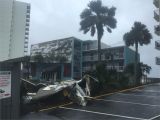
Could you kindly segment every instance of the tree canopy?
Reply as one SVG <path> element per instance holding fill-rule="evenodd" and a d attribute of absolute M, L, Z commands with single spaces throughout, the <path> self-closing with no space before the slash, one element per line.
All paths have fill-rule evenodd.
<path fill-rule="evenodd" d="M 90 1 L 87 8 L 83 10 L 80 16 L 81 20 L 80 25 L 81 26 L 80 31 L 83 31 L 84 33 L 85 34 L 89 32 L 90 30 L 91 36 L 94 36 L 97 31 L 98 47 L 98 56 L 99 62 L 101 59 L 100 55 L 101 43 L 101 39 L 103 35 L 104 31 L 104 27 L 110 34 L 112 31 L 112 29 L 116 28 L 116 24 L 117 22 L 114 16 L 115 16 L 115 14 L 116 8 L 114 7 L 108 8 L 107 6 L 103 6 L 101 0 L 97 0 L 93 1 Z"/>
<path fill-rule="evenodd" d="M 134 71 L 135 75 L 135 80 L 137 84 L 139 84 L 138 75 L 137 77 L 137 72 L 138 56 L 138 45 L 144 46 L 142 45 L 147 45 L 151 42 L 152 36 L 148 29 L 147 29 L 146 25 L 145 25 L 140 22 L 135 22 L 133 26 L 130 31 L 124 34 L 123 39 L 124 40 L 126 45 L 129 46 L 133 46 L 135 45 L 135 68 L 134 66 L 135 72 Z"/>
<path fill-rule="evenodd" d="M 145 25 L 140 22 L 135 22 L 134 25 L 129 32 L 128 32 L 123 36 L 123 40 L 124 40 L 126 45 L 128 46 L 132 46 L 136 44 L 138 44 L 142 46 L 145 44 L 146 45 L 150 43 L 152 38 L 152 36 L 148 29 L 147 29 L 146 25 Z"/>

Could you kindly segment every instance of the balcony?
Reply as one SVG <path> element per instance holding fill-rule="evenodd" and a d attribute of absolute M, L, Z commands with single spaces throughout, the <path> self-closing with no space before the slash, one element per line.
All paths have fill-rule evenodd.
<path fill-rule="evenodd" d="M 160 15 L 159 17 L 160 13 L 159 15 L 159 9 L 155 10 L 154 11 L 154 18 L 158 23 L 160 20 Z"/>
<path fill-rule="evenodd" d="M 30 13 L 30 9 L 27 9 L 27 13 Z"/>
<path fill-rule="evenodd" d="M 29 28 L 25 28 L 26 31 L 29 31 Z"/>
<path fill-rule="evenodd" d="M 30 14 L 28 12 L 26 15 L 26 18 L 30 19 L 28 18 L 30 18 Z"/>
<path fill-rule="evenodd" d="M 155 41 L 155 49 L 160 50 L 160 41 Z"/>
<path fill-rule="evenodd" d="M 24 53 L 27 53 L 29 51 L 25 50 L 24 49 Z"/>
<path fill-rule="evenodd" d="M 156 65 L 160 65 L 160 57 L 156 57 L 155 59 Z"/>
<path fill-rule="evenodd" d="M 28 44 L 26 44 L 25 43 L 24 48 L 28 48 Z"/>
<path fill-rule="evenodd" d="M 116 54 L 118 55 L 114 55 L 114 60 L 117 60 L 124 59 L 124 55 L 122 54 Z"/>
<path fill-rule="evenodd" d="M 29 23 L 26 23 L 26 26 L 29 26 Z"/>
<path fill-rule="evenodd" d="M 25 32 L 25 35 L 29 35 L 29 32 Z"/>
<path fill-rule="evenodd" d="M 83 72 L 90 71 L 91 69 L 91 67 L 83 67 Z"/>
<path fill-rule="evenodd" d="M 30 9 L 31 8 L 29 4 L 27 7 L 27 9 Z"/>
<path fill-rule="evenodd" d="M 96 55 L 92 56 L 85 56 L 83 57 L 83 61 L 97 61 L 98 60 L 98 56 Z"/>
<path fill-rule="evenodd" d="M 24 51 L 28 51 L 28 48 L 24 48 Z"/>
<path fill-rule="evenodd" d="M 28 46 L 28 40 L 26 40 L 25 39 L 24 44 L 27 44 Z"/>
<path fill-rule="evenodd" d="M 156 35 L 160 36 L 160 26 L 158 25 L 154 27 L 155 33 Z"/>
<path fill-rule="evenodd" d="M 159 0 L 154 0 L 153 3 L 155 6 L 155 7 L 159 8 Z"/>
<path fill-rule="evenodd" d="M 26 21 L 28 24 L 30 21 L 30 19 L 27 18 Z"/>
<path fill-rule="evenodd" d="M 113 56 L 113 59 L 111 59 L 111 56 L 106 56 L 102 54 L 101 57 L 102 62 L 103 61 L 116 60 L 123 60 L 124 58 L 123 54 L 118 54 Z M 83 57 L 83 61 L 98 61 L 98 55 L 95 55 L 91 56 L 85 56 Z"/>

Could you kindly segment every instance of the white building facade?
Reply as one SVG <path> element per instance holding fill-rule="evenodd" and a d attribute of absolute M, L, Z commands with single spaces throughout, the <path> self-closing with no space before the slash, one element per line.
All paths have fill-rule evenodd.
<path fill-rule="evenodd" d="M 28 51 L 28 47 L 29 31 L 30 13 L 30 4 L 17 1 L 13 0 L 0 0 L 0 61 L 11 59 L 19 57 L 22 57 L 26 55 Z"/>

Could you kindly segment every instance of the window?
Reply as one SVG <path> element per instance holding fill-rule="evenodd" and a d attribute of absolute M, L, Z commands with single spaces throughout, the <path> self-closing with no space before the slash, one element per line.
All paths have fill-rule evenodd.
<path fill-rule="evenodd" d="M 29 26 L 29 23 L 26 23 L 26 26 Z"/>
<path fill-rule="evenodd" d="M 160 65 L 160 58 L 158 57 L 156 57 L 156 65 Z"/>
<path fill-rule="evenodd" d="M 28 4 L 27 9 L 30 9 L 30 6 Z"/>
<path fill-rule="evenodd" d="M 30 13 L 30 9 L 29 10 L 28 8 L 27 13 Z"/>
<path fill-rule="evenodd" d="M 159 50 L 160 50 L 160 42 L 159 41 L 155 41 L 155 48 Z"/>
<path fill-rule="evenodd" d="M 27 33 L 26 31 L 25 35 L 29 35 L 28 31 Z"/>
<path fill-rule="evenodd" d="M 26 22 L 30 22 L 30 19 L 26 19 Z"/>
<path fill-rule="evenodd" d="M 30 15 L 26 15 L 26 18 L 30 18 Z"/>
<path fill-rule="evenodd" d="M 29 31 L 29 28 L 25 28 L 26 31 Z"/>

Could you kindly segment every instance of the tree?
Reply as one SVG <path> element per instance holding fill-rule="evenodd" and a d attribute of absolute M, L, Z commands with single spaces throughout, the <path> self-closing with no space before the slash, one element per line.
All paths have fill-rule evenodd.
<path fill-rule="evenodd" d="M 140 64 L 144 78 L 146 81 L 147 79 L 147 74 L 149 74 L 152 68 L 150 68 L 152 67 L 146 64 L 140 63 Z"/>
<path fill-rule="evenodd" d="M 38 52 L 33 56 L 32 57 L 33 61 L 36 62 L 41 62 L 39 63 L 44 62 L 44 58 L 42 54 L 43 53 Z"/>
<path fill-rule="evenodd" d="M 135 76 L 135 64 L 133 63 L 131 63 L 127 65 L 124 69 L 124 75 L 128 78 L 130 82 L 128 83 L 131 85 L 135 85 L 134 76 L 135 78 L 134 74 Z M 138 75 L 137 73 L 137 79 L 141 80 L 140 79 L 142 78 L 143 72 L 142 74 L 143 71 L 142 70 L 141 63 L 138 63 L 137 71 Z"/>
<path fill-rule="evenodd" d="M 63 49 L 58 49 L 60 50 L 51 50 L 47 55 L 45 58 L 46 62 L 50 62 L 51 63 L 55 62 L 58 63 L 64 63 L 68 61 L 68 59 L 65 53 L 63 53 L 59 52 Z"/>
<path fill-rule="evenodd" d="M 85 34 L 90 31 L 91 32 L 91 36 L 94 36 L 97 30 L 98 47 L 98 60 L 100 63 L 101 59 L 101 39 L 103 35 L 104 31 L 104 27 L 106 27 L 107 30 L 110 34 L 112 31 L 112 29 L 116 28 L 116 24 L 117 22 L 115 18 L 114 19 L 115 13 L 116 8 L 114 7 L 108 8 L 107 6 L 103 6 L 101 0 L 98 0 L 94 1 L 90 1 L 89 5 L 88 3 L 88 8 L 84 9 L 80 16 L 81 20 L 80 25 L 81 26 L 80 30 L 84 32 L 84 34 Z"/>
<path fill-rule="evenodd" d="M 137 72 L 138 56 L 138 45 L 142 46 L 144 45 L 148 45 L 150 42 L 152 38 L 152 36 L 148 29 L 147 29 L 146 25 L 145 25 L 140 22 L 135 22 L 133 27 L 132 27 L 130 31 L 124 34 L 123 39 L 124 40 L 126 45 L 129 46 L 135 46 L 136 53 L 135 54 L 135 68 L 134 66 L 135 73 L 134 71 L 135 77 L 135 82 L 137 83 L 140 81 L 138 80 L 137 79 Z"/>

